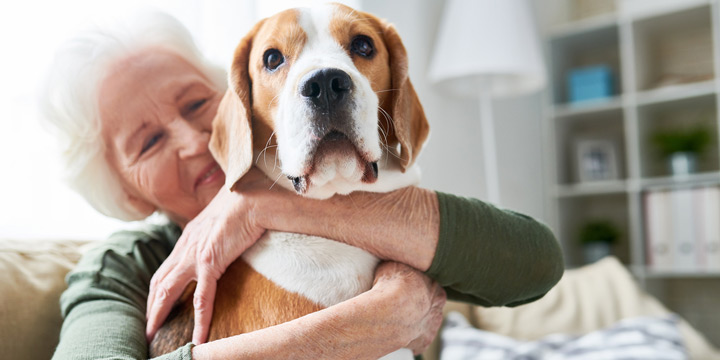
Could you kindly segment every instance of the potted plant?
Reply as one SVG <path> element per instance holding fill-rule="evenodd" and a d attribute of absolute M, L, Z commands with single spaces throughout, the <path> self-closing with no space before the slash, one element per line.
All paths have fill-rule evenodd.
<path fill-rule="evenodd" d="M 697 171 L 697 157 L 704 151 L 711 141 L 711 132 L 706 126 L 698 126 L 697 127 L 684 130 L 674 130 L 658 131 L 653 134 L 653 141 L 665 158 L 669 159 L 669 164 L 671 175 L 686 175 Z"/>
<path fill-rule="evenodd" d="M 617 242 L 620 236 L 620 232 L 612 222 L 605 220 L 597 220 L 586 223 L 581 229 L 580 234 L 580 241 L 583 247 L 583 251 L 586 263 L 591 263 L 611 254 L 611 246 Z"/>

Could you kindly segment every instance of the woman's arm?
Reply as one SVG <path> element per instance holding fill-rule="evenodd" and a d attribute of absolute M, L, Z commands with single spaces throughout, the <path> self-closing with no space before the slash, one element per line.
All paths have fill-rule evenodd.
<path fill-rule="evenodd" d="M 244 249 L 256 240 L 261 228 L 308 234 L 338 240 L 364 249 L 383 259 L 404 263 L 426 272 L 444 286 L 449 298 L 485 306 L 513 306 L 536 300 L 544 295 L 562 277 L 563 263 L 560 247 L 551 231 L 544 225 L 527 216 L 499 209 L 475 199 L 467 199 L 414 187 L 405 188 L 389 193 L 355 193 L 326 200 L 308 199 L 274 186 L 258 169 L 252 169 L 236 185 L 237 192 L 222 191 L 202 214 L 188 224 L 169 261 L 158 270 L 150 290 L 148 336 L 153 336 L 187 283 L 196 276 L 212 285 L 241 252 L 223 249 Z M 195 325 L 194 338 L 203 341 L 209 328 L 211 309 L 196 309 L 196 314 L 206 314 Z M 196 288 L 195 297 L 200 299 L 199 303 L 212 304 L 214 297 L 214 286 Z M 158 294 L 172 293 L 160 303 L 153 303 Z M 234 235 L 223 229 L 240 228 Z M 215 257 L 203 254 L 214 249 Z"/>
<path fill-rule="evenodd" d="M 402 262 L 425 272 L 446 288 L 449 298 L 485 306 L 514 306 L 538 299 L 558 282 L 563 272 L 563 262 L 561 250 L 553 234 L 546 226 L 527 216 L 498 208 L 478 200 L 465 198 L 414 187 L 409 187 L 385 194 L 373 193 L 354 193 L 348 196 L 336 196 L 328 200 L 320 201 L 297 197 L 287 199 L 279 193 L 256 195 L 256 216 L 262 227 L 315 235 L 334 239 L 365 249 L 383 259 Z"/>
<path fill-rule="evenodd" d="M 153 227 L 145 231 L 120 232 L 115 234 L 84 254 L 77 266 L 67 276 L 68 287 L 61 296 L 61 311 L 64 319 L 59 342 L 52 359 L 106 358 L 121 359 L 148 359 L 147 344 L 144 334 L 145 324 L 145 308 L 147 291 L 152 274 L 170 253 L 174 244 L 180 233 L 180 228 L 169 225 L 160 227 Z M 165 357 L 169 359 L 187 359 L 190 354 L 190 346 L 184 346 Z"/>
<path fill-rule="evenodd" d="M 563 272 L 563 260 L 561 250 L 553 234 L 546 226 L 527 216 L 506 210 L 502 210 L 476 199 L 465 198 L 415 187 L 408 187 L 388 193 L 358 192 L 325 200 L 315 200 L 293 195 L 281 190 L 268 191 L 263 179 L 251 174 L 237 186 L 251 209 L 250 217 L 262 228 L 315 235 L 341 241 L 364 249 L 383 259 L 405 263 L 428 274 L 446 288 L 449 298 L 485 306 L 513 306 L 539 299 L 558 282 Z"/>
<path fill-rule="evenodd" d="M 344 302 L 286 323 L 261 330 L 203 344 L 193 348 L 193 358 L 198 359 L 223 359 L 231 357 L 245 359 L 282 359 L 315 360 L 319 358 L 348 359 L 376 359 L 403 347 L 410 348 L 416 355 L 421 353 L 433 339 L 442 322 L 442 309 L 445 303 L 445 294 L 441 287 L 417 271 L 397 263 L 383 263 L 377 270 L 375 284 L 371 290 Z"/>
<path fill-rule="evenodd" d="M 415 337 L 410 347 L 418 353 L 427 346 L 439 327 L 445 295 L 441 288 L 423 275 L 403 265 L 387 262 L 377 271 L 375 287 L 363 296 L 289 323 L 193 348 L 188 344 L 159 358 L 164 359 L 190 359 L 192 350 L 199 359 L 219 357 L 246 358 L 299 358 L 299 354 L 311 358 L 318 358 L 329 352 L 355 359 L 357 354 L 375 354 L 371 351 L 391 351 L 406 345 Z M 120 232 L 86 253 L 67 278 L 69 287 L 61 296 L 61 308 L 64 320 L 59 344 L 52 359 L 102 358 L 125 359 L 147 359 L 147 343 L 145 337 L 145 307 L 148 286 L 152 274 L 169 254 L 181 232 L 177 226 L 169 225 L 152 228 L 146 231 Z"/>

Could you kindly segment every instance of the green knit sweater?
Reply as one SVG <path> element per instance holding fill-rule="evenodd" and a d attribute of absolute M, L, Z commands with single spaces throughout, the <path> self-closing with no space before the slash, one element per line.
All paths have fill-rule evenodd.
<path fill-rule="evenodd" d="M 450 299 L 486 306 L 515 306 L 536 300 L 543 296 L 562 277 L 563 265 L 561 251 L 551 231 L 544 225 L 527 216 L 496 208 L 478 200 L 458 197 L 438 192 L 440 216 L 440 236 L 434 260 L 426 273 L 444 287 Z M 179 227 L 172 225 L 154 226 L 144 231 L 127 231 L 114 234 L 109 239 L 85 254 L 76 267 L 67 277 L 68 289 L 61 295 L 60 304 L 64 320 L 60 337 L 53 359 L 146 359 L 148 354 L 145 336 L 145 310 L 150 279 L 155 271 L 168 256 L 181 233 Z M 159 358 L 166 359 L 191 359 L 191 343 Z"/>

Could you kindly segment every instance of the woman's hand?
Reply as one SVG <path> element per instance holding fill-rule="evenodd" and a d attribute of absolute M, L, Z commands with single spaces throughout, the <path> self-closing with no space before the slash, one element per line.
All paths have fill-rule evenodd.
<path fill-rule="evenodd" d="M 186 225 L 172 252 L 155 273 L 151 281 L 147 305 L 147 323 L 146 334 L 149 343 L 189 283 L 194 280 L 198 281 L 193 300 L 195 315 L 195 323 L 193 333 L 193 343 L 200 344 L 206 341 L 212 316 L 217 281 L 230 264 L 261 237 L 265 229 L 257 225 L 254 206 L 242 192 L 263 188 L 267 189 L 270 185 L 269 180 L 257 170 L 253 169 L 243 179 L 242 183 L 238 185 L 239 191 L 233 193 L 224 187 L 201 213 Z"/>
<path fill-rule="evenodd" d="M 380 305 L 396 308 L 390 312 L 394 315 L 388 319 L 389 323 L 396 322 L 400 325 L 400 335 L 406 334 L 410 340 L 404 347 L 409 348 L 416 355 L 421 354 L 430 344 L 435 337 L 442 323 L 443 317 L 442 310 L 446 301 L 445 291 L 434 281 L 420 272 L 404 264 L 392 262 L 386 262 L 379 265 L 376 271 L 375 280 L 372 291 L 378 291 L 387 292 L 389 300 Z"/>
<path fill-rule="evenodd" d="M 375 282 L 372 289 L 344 302 L 285 323 L 259 330 L 214 341 L 193 347 L 191 356 L 196 360 L 237 358 L 250 359 L 278 359 L 315 360 L 321 358 L 346 359 L 376 359 L 403 347 L 411 349 L 414 354 L 420 354 L 430 343 L 435 336 L 442 322 L 442 309 L 446 298 L 444 290 L 422 273 L 402 264 L 389 262 L 380 265 L 376 271 Z"/>

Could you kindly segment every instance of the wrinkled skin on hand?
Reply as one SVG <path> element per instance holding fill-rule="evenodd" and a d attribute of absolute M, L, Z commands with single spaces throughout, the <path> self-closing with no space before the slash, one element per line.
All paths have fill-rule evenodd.
<path fill-rule="evenodd" d="M 147 321 L 146 336 L 150 342 L 167 317 L 174 304 L 191 281 L 198 281 L 193 300 L 195 315 L 195 327 L 193 331 L 193 343 L 200 344 L 206 341 L 212 317 L 217 282 L 228 266 L 261 237 L 266 230 L 256 224 L 255 209 L 247 194 L 256 189 L 269 187 L 271 183 L 260 171 L 253 169 L 242 180 L 234 193 L 223 187 L 203 211 L 184 226 L 183 232 L 170 255 L 162 264 L 151 280 L 147 306 Z"/>
<path fill-rule="evenodd" d="M 421 354 L 430 344 L 435 337 L 442 323 L 443 317 L 442 310 L 446 302 L 446 293 L 436 282 L 420 272 L 406 265 L 394 262 L 386 262 L 379 265 L 377 269 L 373 290 L 384 290 L 385 286 L 390 289 L 392 301 L 385 301 L 385 306 L 397 309 L 392 314 L 396 315 L 387 321 L 396 321 L 405 325 L 404 331 L 412 339 L 406 346 L 416 355 Z"/>

